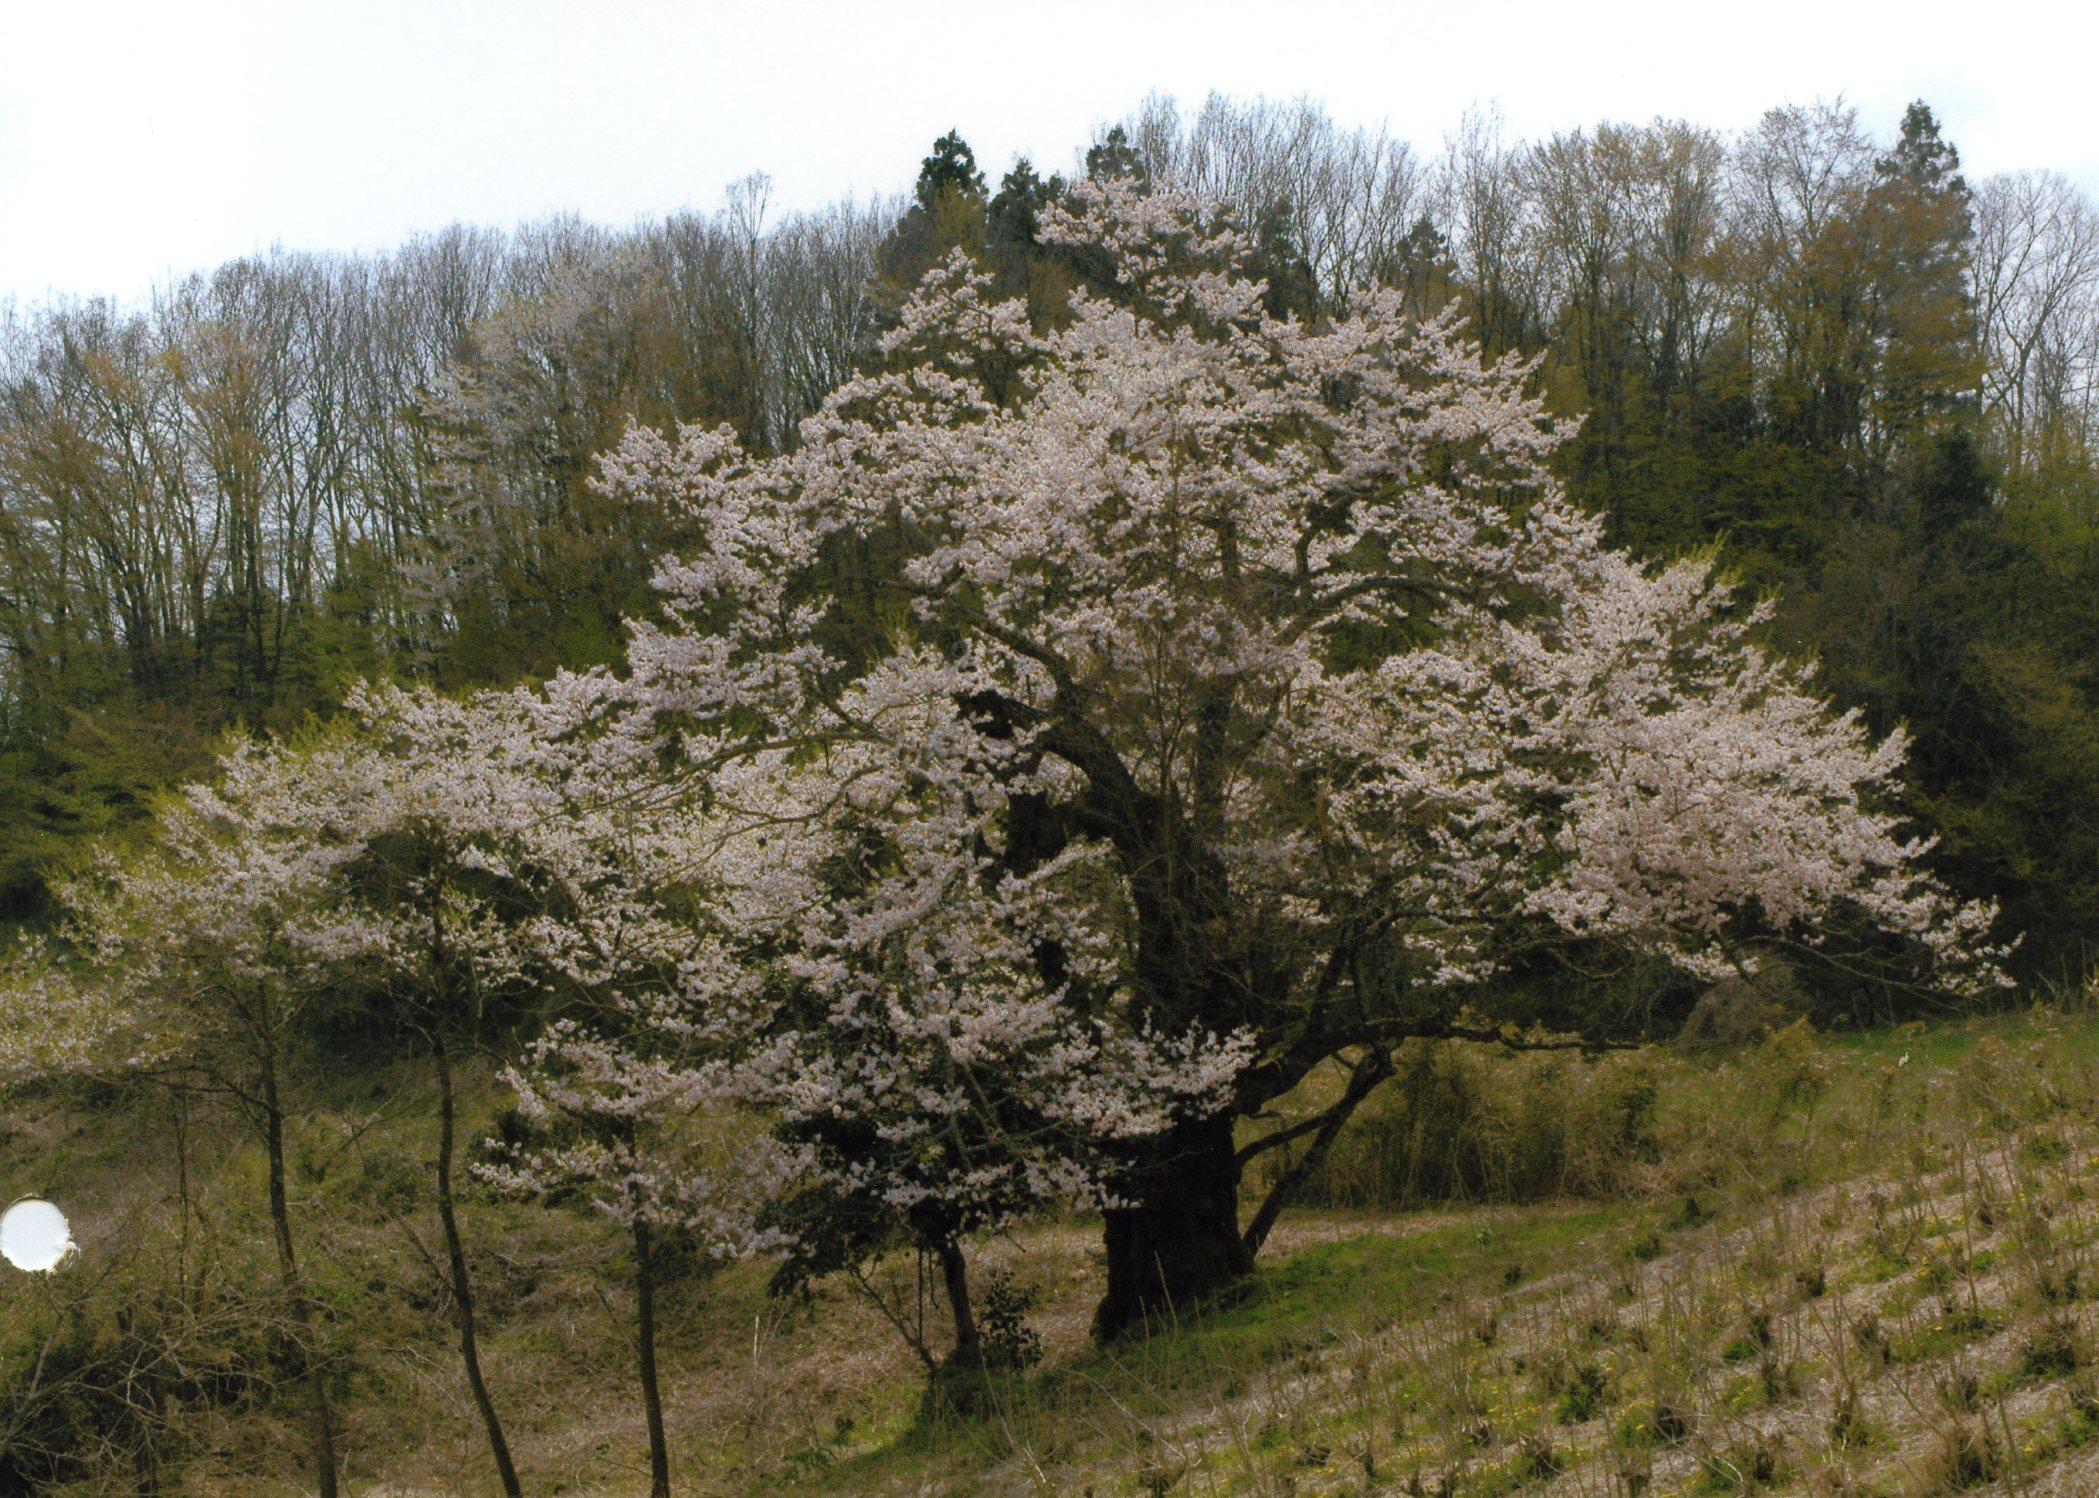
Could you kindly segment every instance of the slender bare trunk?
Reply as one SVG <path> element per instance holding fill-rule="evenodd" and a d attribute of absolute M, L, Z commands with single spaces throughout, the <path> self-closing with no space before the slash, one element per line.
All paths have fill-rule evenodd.
<path fill-rule="evenodd" d="M 262 1077 L 270 1207 L 280 1268 L 280 1278 L 296 1327 L 292 1348 L 295 1361 L 308 1387 L 311 1407 L 313 1457 L 320 1498 L 337 1498 L 338 1484 L 333 1417 L 323 1372 L 314 1350 L 314 1320 L 297 1261 L 289 1217 L 285 1162 L 284 1117 L 274 1063 L 265 1062 Z"/>
<path fill-rule="evenodd" d="M 637 1210 L 632 1229 L 637 1297 L 638 1367 L 648 1436 L 651 1479 L 650 1498 L 670 1498 L 669 1466 L 656 1361 L 654 1298 L 655 1287 L 652 1238 L 649 1225 Z"/>
<path fill-rule="evenodd" d="M 437 1164 L 439 1213 L 444 1233 L 459 1334 L 461 1356 L 469 1385 L 482 1420 L 506 1498 L 520 1498 L 521 1489 L 501 1422 L 484 1380 L 478 1355 L 476 1317 L 471 1280 L 456 1217 L 452 1179 L 455 1103 L 453 1079 L 442 1023 L 432 1026 L 432 1039 L 440 1086 L 440 1144 Z"/>
<path fill-rule="evenodd" d="M 189 1106 L 188 1093 L 179 1089 L 175 1092 L 176 1106 L 175 1115 L 176 1153 L 179 1219 L 178 1268 L 178 1285 L 186 1305 L 190 1279 L 192 1199 L 189 1182 L 188 1159 L 188 1128 Z"/>

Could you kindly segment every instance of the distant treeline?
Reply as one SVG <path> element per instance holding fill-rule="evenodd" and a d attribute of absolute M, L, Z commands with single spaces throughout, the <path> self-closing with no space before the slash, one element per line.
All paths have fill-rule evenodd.
<path fill-rule="evenodd" d="M 1076 172 L 1179 179 L 1223 200 L 1257 246 L 1273 308 L 1320 319 L 1366 282 L 1402 287 L 1426 314 L 1456 298 L 1487 350 L 1532 359 L 1551 408 L 1584 421 L 1560 459 L 1568 486 L 1638 552 L 1659 556 L 1716 543 L 1748 583 L 1782 588 L 1777 637 L 1824 660 L 1823 686 L 1883 728 L 1909 725 L 1920 824 L 1942 836 L 1941 868 L 1963 890 L 2003 898 L 2030 976 L 2081 982 L 2099 948 L 2099 209 L 2060 176 L 2026 172 L 1970 183 L 1928 108 L 1912 105 L 1895 140 L 1873 141 L 1842 104 L 1778 108 L 1738 137 L 1675 121 L 1506 141 L 1491 115 L 1468 115 L 1435 151 L 1334 122 L 1319 105 L 1210 98 L 1192 115 L 1156 95 L 1091 144 Z M 1098 271 L 1037 239 L 1037 217 L 1064 185 L 1021 160 L 994 187 L 963 140 L 937 141 L 908 198 L 775 217 L 761 176 L 733 186 L 722 209 L 614 232 L 559 218 L 506 234 L 460 226 L 372 258 L 274 252 L 159 288 L 141 306 L 62 302 L 0 322 L 0 917 L 35 918 L 49 868 L 90 832 L 126 822 L 156 786 L 205 770 L 212 736 L 229 723 L 279 727 L 328 710 L 353 676 L 417 677 L 467 687 L 617 660 L 621 618 L 648 613 L 653 560 L 679 543 L 679 516 L 624 509 L 591 487 L 592 459 L 631 423 L 727 422 L 758 450 L 792 445 L 798 423 L 848 371 L 881 360 L 880 336 L 918 275 L 959 246 L 1047 323 Z"/>

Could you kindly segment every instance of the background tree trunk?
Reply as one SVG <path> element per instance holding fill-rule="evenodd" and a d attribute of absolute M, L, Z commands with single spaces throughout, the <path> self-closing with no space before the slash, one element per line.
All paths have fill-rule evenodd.
<path fill-rule="evenodd" d="M 312 1312 L 297 1263 L 289 1216 L 285 1161 L 284 1118 L 274 1067 L 266 1064 L 263 1071 L 263 1100 L 270 1208 L 280 1267 L 280 1279 L 295 1325 L 293 1349 L 300 1372 L 308 1386 L 311 1404 L 313 1452 L 319 1498 L 336 1498 L 338 1489 L 332 1413 L 324 1373 L 314 1352 Z"/>
<path fill-rule="evenodd" d="M 439 1211 L 445 1239 L 451 1284 L 457 1316 L 462 1360 L 473 1397 L 482 1419 L 504 1493 L 510 1498 L 520 1498 L 521 1489 L 502 1426 L 487 1388 L 478 1357 L 476 1317 L 471 1281 L 455 1210 L 452 1177 L 455 1102 L 453 1080 L 441 1023 L 432 1027 L 432 1042 L 440 1083 L 440 1144 L 437 1164 Z"/>

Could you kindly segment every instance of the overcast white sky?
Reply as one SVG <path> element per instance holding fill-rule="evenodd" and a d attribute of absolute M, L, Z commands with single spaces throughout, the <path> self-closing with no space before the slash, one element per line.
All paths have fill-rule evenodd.
<path fill-rule="evenodd" d="M 1192 106 L 1208 91 L 1320 96 L 1343 124 L 1378 122 L 1432 152 L 1471 103 L 1499 102 L 1513 136 L 1665 114 L 1736 130 L 1772 105 L 1843 96 L 1886 138 L 1909 98 L 1927 98 L 1974 175 L 2025 166 L 2061 169 L 2099 197 L 2093 82 L 2099 27 L 2087 2 L 1864 5 L 1855 0 L 1742 4 L 1262 0 L 1039 0 L 1026 4 L 910 0 L 194 0 L 0 0 L 0 303 L 55 294 L 138 296 L 156 279 L 264 248 L 373 249 L 458 219 L 505 225 L 560 209 L 619 226 L 686 206 L 713 208 L 727 183 L 755 169 L 772 174 L 779 209 L 907 188 L 933 137 L 959 127 L 993 181 L 1023 151 L 1047 170 L 1066 167 L 1091 133 L 1158 87 Z"/>

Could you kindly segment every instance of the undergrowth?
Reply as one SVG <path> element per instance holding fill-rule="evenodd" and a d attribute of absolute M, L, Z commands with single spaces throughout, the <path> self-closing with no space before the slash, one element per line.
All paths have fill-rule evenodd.
<path fill-rule="evenodd" d="M 765 1264 L 710 1275 L 673 1257 L 660 1317 L 681 1492 L 1020 1493 L 1815 1493 L 1917 1498 L 2047 1481 L 2073 1492 L 2099 1451 L 2095 1162 L 2099 1023 L 2039 1010 L 2026 1016 L 1824 1038 L 1800 1024 L 1731 1050 L 1507 1057 L 1485 1048 L 1418 1047 L 1338 1145 L 1305 1206 L 1285 1215 L 1253 1283 L 1227 1304 L 1182 1307 L 1150 1336 L 1094 1346 L 1086 1322 L 1100 1286 L 1096 1222 L 1049 1222 L 972 1251 L 995 1365 L 966 1411 L 927 1404 L 919 1366 L 862 1294 L 832 1282 L 785 1302 L 767 1295 Z M 228 1122 L 202 1109 L 188 1121 L 184 1160 L 139 1155 L 149 1131 L 111 1099 L 52 1093 L 15 1099 L 0 1144 L 12 1174 L 38 1164 L 37 1188 L 67 1192 L 85 1251 L 62 1276 L 0 1283 L 0 1493 L 277 1492 L 297 1484 L 297 1414 L 254 1189 L 259 1167 Z M 297 1192 L 344 1430 L 350 1492 L 493 1492 L 449 1339 L 443 1280 L 427 1261 L 429 1109 L 379 1074 L 300 1122 Z M 618 1236 L 587 1216 L 479 1198 L 466 1203 L 493 1383 L 530 1484 L 542 1491 L 643 1492 Z M 918 1267 L 903 1259 L 879 1267 L 894 1305 L 910 1304 Z M 484 1077 L 473 1095 L 481 1128 L 493 1123 L 499 1090 Z"/>

